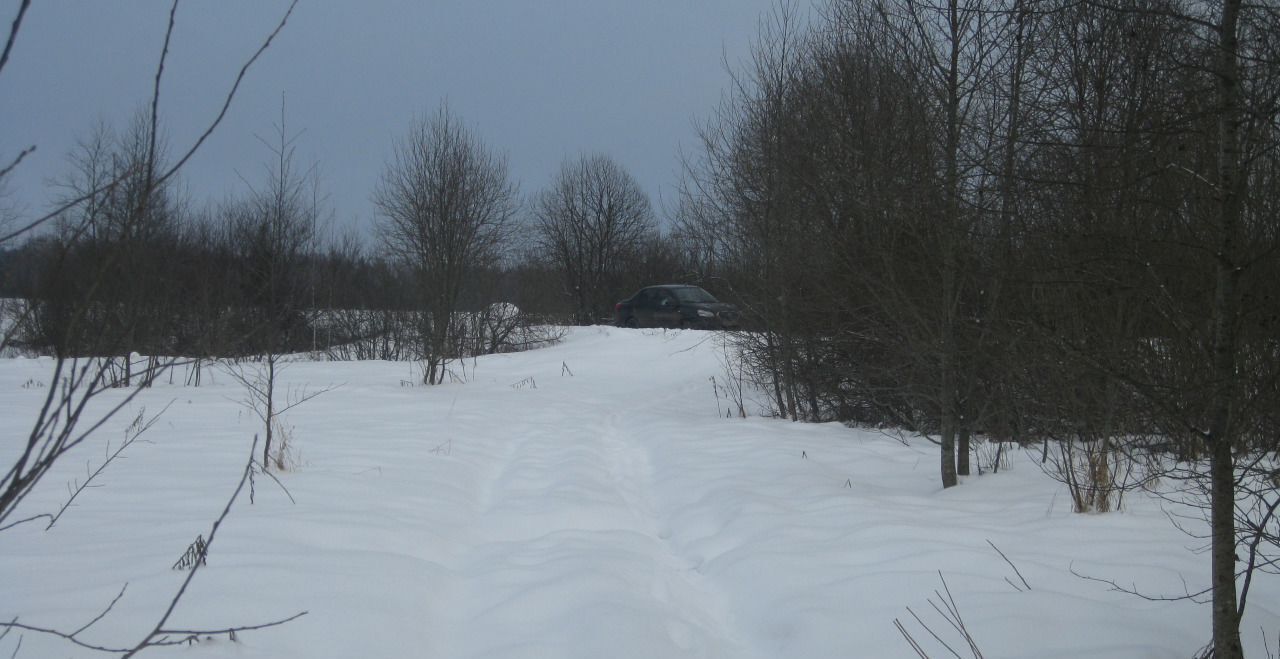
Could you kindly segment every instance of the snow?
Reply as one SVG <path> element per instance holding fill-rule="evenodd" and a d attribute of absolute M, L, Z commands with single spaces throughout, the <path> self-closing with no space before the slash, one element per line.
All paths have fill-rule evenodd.
<path fill-rule="evenodd" d="M 720 418 L 709 377 L 723 377 L 715 333 L 594 328 L 572 329 L 561 344 L 532 352 L 490 356 L 468 363 L 467 383 L 408 387 L 410 364 L 382 362 L 293 362 L 279 376 L 291 395 L 335 387 L 287 413 L 296 466 L 279 477 L 297 503 L 266 478 L 255 479 L 255 503 L 239 499 L 170 625 L 207 628 L 252 624 L 309 612 L 284 626 L 147 652 L 153 656 L 235 657 L 643 658 L 914 657 L 893 623 L 896 617 L 935 656 L 949 656 L 908 613 L 908 607 L 960 651 L 963 643 L 932 608 L 944 579 L 985 657 L 1188 657 L 1209 639 L 1208 606 L 1185 601 L 1147 601 L 1073 574 L 1109 579 L 1152 594 L 1174 595 L 1205 585 L 1209 566 L 1197 540 L 1174 528 L 1157 501 L 1130 494 L 1124 513 L 1073 515 L 1067 493 L 1038 469 L 1034 454 L 1015 452 L 1011 468 L 942 491 L 933 444 L 834 424 L 800 424 L 765 418 Z M 186 573 L 169 569 L 198 534 L 205 534 L 235 486 L 259 422 L 241 403 L 243 392 L 225 372 L 201 387 L 184 387 L 182 373 L 148 391 L 50 474 L 19 511 L 19 517 L 58 509 L 68 495 L 64 486 L 97 465 L 141 407 L 153 413 L 173 401 L 158 423 L 48 532 L 39 522 L 0 532 L 0 618 L 73 631 L 96 616 L 127 582 L 126 594 L 106 617 L 79 637 L 94 644 L 129 645 L 152 628 Z M 11 458 L 36 411 L 48 360 L 0 360 L 1 458 Z M 1262 634 L 1280 629 L 1280 590 L 1266 577 L 1256 584 L 1242 629 L 1251 656 L 1264 656 Z M 27 632 L 19 656 L 93 656 L 63 641 Z M 1024 591 L 1016 574 L 989 543 L 1003 550 L 1031 586 Z M 0 653 L 12 652 L 16 632 L 0 642 Z M 104 405 L 126 394 L 112 390 L 96 402 Z"/>

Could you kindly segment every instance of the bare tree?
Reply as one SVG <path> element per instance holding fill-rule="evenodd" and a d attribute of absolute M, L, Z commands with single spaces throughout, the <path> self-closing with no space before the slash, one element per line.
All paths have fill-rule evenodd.
<path fill-rule="evenodd" d="M 655 232 L 653 213 L 647 196 L 630 174 L 607 155 L 591 155 L 564 162 L 551 185 L 536 197 L 533 212 L 537 240 L 563 276 L 566 295 L 573 300 L 576 322 L 585 325 L 596 323 L 610 311 L 610 294 L 616 294 L 617 277 L 625 261 L 640 251 L 646 239 Z"/>
<path fill-rule="evenodd" d="M 457 357 L 461 329 L 456 316 L 467 277 L 481 268 L 498 261 L 506 247 L 517 206 L 517 188 L 509 177 L 506 159 L 493 153 L 444 104 L 432 117 L 419 121 L 396 147 L 393 158 L 387 165 L 372 197 L 380 214 L 379 229 L 387 249 L 414 273 L 424 384 L 443 382 L 447 361 Z"/>
<path fill-rule="evenodd" d="M 241 334 L 246 341 L 246 353 L 261 357 L 262 368 L 252 377 L 239 368 L 232 373 L 248 389 L 252 407 L 265 421 L 262 466 L 284 468 L 284 444 L 273 461 L 272 455 L 282 405 L 276 396 L 276 381 L 283 355 L 306 345 L 311 309 L 305 296 L 307 289 L 305 262 L 311 248 L 319 212 L 313 194 L 314 178 L 297 171 L 294 158 L 298 134 L 288 134 L 282 103 L 280 123 L 276 125 L 276 142 L 260 139 L 273 156 L 266 172 L 266 184 L 252 189 L 249 198 L 230 209 L 227 225 L 230 245 L 241 267 L 240 284 L 245 322 Z"/>
<path fill-rule="evenodd" d="M 957 484 L 957 437 L 967 436 L 965 389 L 971 374 L 966 367 L 966 354 L 974 347 L 966 339 L 965 319 L 974 315 L 965 302 L 973 297 L 974 272 L 968 261 L 975 245 L 970 238 L 978 225 L 984 189 L 981 172 L 987 160 L 981 115 L 995 105 L 989 92 L 990 80 L 999 60 L 1002 29 L 1008 25 L 1005 8 L 982 0 L 949 0 L 939 3 L 910 0 L 883 0 L 875 4 L 894 55 L 909 66 L 929 104 L 931 148 L 937 163 L 933 186 L 940 203 L 917 228 L 936 283 L 936 298 L 913 314 L 920 341 L 916 347 L 930 354 L 929 379 L 937 385 L 928 395 L 936 411 L 941 447 L 941 475 L 944 488 Z M 961 462 L 967 471 L 966 445 Z"/>
<path fill-rule="evenodd" d="M 320 211 L 316 202 L 314 168 L 299 172 L 295 159 L 297 135 L 287 133 L 283 107 L 274 142 L 259 138 L 270 152 L 271 160 L 267 165 L 263 184 L 251 187 L 249 198 L 228 208 L 226 221 L 230 246 L 241 267 L 240 293 L 248 309 L 248 322 L 244 332 L 249 353 L 274 354 L 295 350 L 306 344 L 309 306 L 307 267 Z"/>

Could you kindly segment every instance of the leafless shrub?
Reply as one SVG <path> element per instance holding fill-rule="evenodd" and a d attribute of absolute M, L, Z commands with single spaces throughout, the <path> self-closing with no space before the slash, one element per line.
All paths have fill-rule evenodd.
<path fill-rule="evenodd" d="M 1054 442 L 1042 467 L 1050 477 L 1067 486 L 1073 502 L 1073 511 L 1079 513 L 1097 512 L 1103 513 L 1122 509 L 1125 492 L 1140 486 L 1140 476 L 1134 456 L 1120 445 L 1120 440 L 1105 437 L 1090 441 L 1067 439 Z"/>
<path fill-rule="evenodd" d="M 30 351 L 24 351 L 15 343 L 14 338 L 23 330 L 23 326 L 29 313 L 30 305 L 23 300 L 11 298 L 0 298 L 0 358 L 18 356 Z"/>
<path fill-rule="evenodd" d="M 1007 448 L 1008 442 L 1002 441 L 997 441 L 987 437 L 975 437 L 972 446 L 977 459 L 977 467 L 979 476 L 985 473 L 997 473 L 1002 469 L 1010 467 L 1010 452 Z"/>
<path fill-rule="evenodd" d="M 277 378 L 287 365 L 285 355 L 267 354 L 258 362 L 223 362 L 223 369 L 244 388 L 243 406 L 255 415 L 263 425 L 265 436 L 260 463 L 264 469 L 273 466 L 280 470 L 287 470 L 292 464 L 290 457 L 295 447 L 291 445 L 293 438 L 292 430 L 283 425 L 283 415 L 294 408 L 337 387 L 333 385 L 317 389 L 302 387 L 292 388 L 284 392 L 277 392 Z"/>
<path fill-rule="evenodd" d="M 719 340 L 721 344 L 721 351 L 717 358 L 722 370 L 723 380 L 717 388 L 717 402 L 719 398 L 719 392 L 724 391 L 727 401 L 731 406 L 725 416 L 736 416 L 740 418 L 747 418 L 744 400 L 744 386 L 746 379 L 746 374 L 743 360 L 735 354 L 733 343 L 729 338 L 721 336 Z M 713 377 L 713 385 L 717 384 Z"/>
<path fill-rule="evenodd" d="M 324 312 L 318 319 L 319 330 L 327 336 L 325 356 L 332 361 L 370 360 L 401 361 L 418 358 L 419 352 L 416 346 L 416 330 L 409 312 L 387 309 L 331 309 Z"/>
<path fill-rule="evenodd" d="M 271 457 L 271 464 L 277 471 L 284 472 L 296 469 L 299 465 L 299 459 L 293 441 L 295 427 L 291 426 L 285 426 L 282 419 L 277 417 L 275 421 L 276 425 L 276 444 Z"/>

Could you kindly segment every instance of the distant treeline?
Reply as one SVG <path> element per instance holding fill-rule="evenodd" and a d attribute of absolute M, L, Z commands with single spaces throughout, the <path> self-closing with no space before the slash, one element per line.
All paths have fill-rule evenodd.
<path fill-rule="evenodd" d="M 33 240 L 16 249 L 0 250 L 0 297 L 26 299 L 28 310 L 11 345 L 39 354 L 113 356 L 133 353 L 197 357 L 243 357 L 261 354 L 269 349 L 282 352 L 320 351 L 382 359 L 411 359 L 419 353 L 412 349 L 413 314 L 417 309 L 412 268 L 347 238 L 316 250 L 309 243 L 283 255 L 267 249 L 247 248 L 220 218 L 180 220 L 159 235 L 124 242 L 78 239 L 70 243 L 50 236 Z M 578 311 L 556 268 L 531 256 L 471 272 L 463 285 L 458 314 L 485 314 L 497 304 L 500 313 L 517 308 L 523 323 L 564 325 L 577 323 Z M 664 257 L 664 244 L 656 235 L 650 245 L 652 259 L 640 255 L 620 266 L 615 284 L 603 284 L 603 302 L 591 310 L 590 322 L 610 322 L 613 301 L 652 281 L 676 281 L 681 269 Z"/>

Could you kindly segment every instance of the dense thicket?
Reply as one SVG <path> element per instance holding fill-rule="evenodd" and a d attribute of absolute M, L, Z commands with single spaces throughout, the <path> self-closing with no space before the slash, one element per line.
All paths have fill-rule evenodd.
<path fill-rule="evenodd" d="M 286 295 L 272 313 L 263 312 L 259 271 L 215 210 L 186 218 L 178 231 L 137 258 L 160 272 L 153 280 L 130 281 L 131 295 L 147 295 L 145 305 L 132 306 L 129 317 L 109 316 L 103 292 L 108 283 L 88 276 L 103 259 L 99 247 L 66 243 L 52 237 L 33 240 L 0 256 L 4 277 L 3 297 L 27 299 L 30 308 L 13 345 L 40 353 L 108 356 L 132 353 L 211 357 L 259 356 L 276 340 L 289 352 L 326 351 L 349 358 L 410 359 L 412 338 L 396 333 L 417 331 L 404 325 L 414 308 L 412 271 L 356 240 L 320 238 L 317 247 L 300 255 L 278 297 Z M 509 303 L 522 310 L 532 322 L 571 323 L 569 302 L 562 298 L 556 275 L 533 263 L 516 262 L 476 273 L 462 290 L 460 312 L 481 312 L 494 303 Z M 96 311 L 81 333 L 61 322 L 91 294 Z M 271 322 L 282 324 L 269 333 Z"/>
<path fill-rule="evenodd" d="M 691 163 L 679 232 L 732 286 L 764 331 L 742 341 L 741 352 L 778 413 L 794 419 L 841 420 L 909 427 L 939 438 L 943 486 L 968 471 L 968 437 L 980 432 L 999 439 L 1057 439 L 1087 449 L 1092 477 L 1108 479 L 1108 453 L 1141 443 L 1165 443 L 1182 461 L 1172 473 L 1194 490 L 1211 523 L 1216 657 L 1239 656 L 1238 623 L 1249 581 L 1234 578 L 1268 562 L 1258 548 L 1276 546 L 1275 495 L 1247 483 L 1271 472 L 1280 431 L 1280 303 L 1274 291 L 1280 260 L 1277 172 L 1280 168 L 1280 10 L 1269 4 L 1148 0 L 1113 4 L 1047 0 L 831 2 L 816 26 L 801 31 L 784 13 L 768 26 L 735 92 L 704 131 L 704 156 Z"/>

